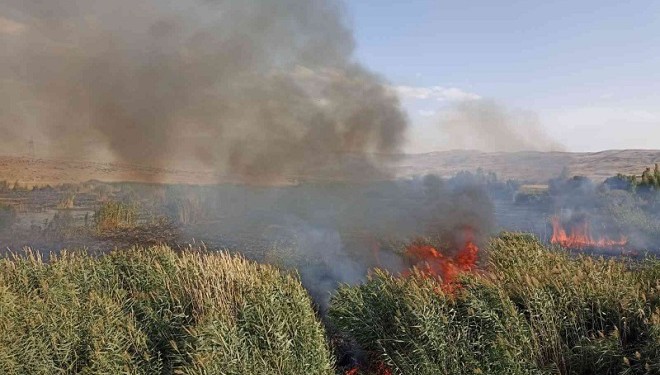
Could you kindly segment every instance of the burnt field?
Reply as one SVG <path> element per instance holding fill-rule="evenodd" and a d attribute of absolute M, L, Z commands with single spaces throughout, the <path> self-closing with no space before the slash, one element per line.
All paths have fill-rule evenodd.
<path fill-rule="evenodd" d="M 188 373 L 209 372 L 247 374 L 270 372 L 356 375 L 501 373 L 505 369 L 514 374 L 653 374 L 660 370 L 658 332 L 658 224 L 656 193 L 624 176 L 601 184 L 582 177 L 556 177 L 544 184 L 524 184 L 478 170 L 443 178 L 432 176 L 369 182 L 296 183 L 284 186 L 260 186 L 240 184 L 196 185 L 93 181 L 32 187 L 20 182 L 0 182 L 0 237 L 4 255 L 0 261 L 1 308 L 5 316 L 0 363 L 16 373 L 54 371 L 66 366 L 96 373 L 127 371 L 134 373 Z M 23 317 L 49 322 L 37 327 Z M 93 351 L 78 348 L 80 342 L 88 342 Z M 48 317 L 55 310 L 62 318 Z"/>
<path fill-rule="evenodd" d="M 260 186 L 240 184 L 193 185 L 135 182 L 109 182 L 93 181 L 55 185 L 29 185 L 20 181 L 0 183 L 0 241 L 5 251 L 18 251 L 26 247 L 45 252 L 84 248 L 93 253 L 104 253 L 116 248 L 159 245 L 184 248 L 192 244 L 215 250 L 229 250 L 261 262 L 278 263 L 293 268 L 310 259 L 318 263 L 308 283 L 314 288 L 323 279 L 321 294 L 334 289 L 337 283 L 361 281 L 370 269 L 379 267 L 398 272 L 405 268 L 400 258 L 404 244 L 422 238 L 439 243 L 449 249 L 461 248 L 465 227 L 473 232 L 477 245 L 486 244 L 491 236 L 503 231 L 532 233 L 545 243 L 591 254 L 642 256 L 656 253 L 660 247 L 658 200 L 654 191 L 594 182 L 584 177 L 556 177 L 543 184 L 526 184 L 513 180 L 501 181 L 494 173 L 462 172 L 444 179 L 432 175 L 388 181 L 356 182 L 312 182 L 275 186 Z M 343 273 L 334 271 L 341 264 L 348 265 Z"/>
<path fill-rule="evenodd" d="M 84 247 L 96 252 L 133 244 L 148 245 L 163 243 L 174 246 L 183 246 L 194 241 L 201 241 L 211 248 L 233 248 L 262 253 L 274 243 L 290 241 L 302 227 L 335 233 L 341 242 L 398 241 L 421 236 L 436 235 L 438 231 L 469 225 L 476 228 L 481 238 L 503 231 L 533 233 L 546 243 L 561 241 L 560 232 L 567 236 L 579 226 L 588 226 L 593 245 L 587 239 L 566 241 L 567 247 L 611 250 L 622 248 L 654 251 L 658 245 L 653 232 L 657 228 L 658 210 L 655 194 L 642 194 L 592 181 L 583 177 L 556 177 L 543 184 L 525 184 L 516 180 L 500 181 L 496 174 L 479 172 L 461 172 L 446 180 L 431 176 L 376 182 L 291 183 L 281 186 L 259 186 L 239 184 L 196 185 L 135 182 L 87 182 L 39 185 L 32 182 L 0 182 L 0 203 L 2 219 L 0 230 L 3 247 L 15 250 L 28 246 L 46 251 Z M 129 211 L 105 225 L 101 216 L 114 209 Z M 599 239 L 617 235 L 621 239 L 610 244 Z M 451 202 L 444 196 L 449 194 L 464 200 Z M 436 212 L 448 209 L 455 213 L 441 215 Z"/>

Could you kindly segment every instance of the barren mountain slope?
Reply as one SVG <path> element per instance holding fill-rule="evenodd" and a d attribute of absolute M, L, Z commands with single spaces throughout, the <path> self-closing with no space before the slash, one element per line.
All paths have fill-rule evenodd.
<path fill-rule="evenodd" d="M 593 153 L 541 152 L 487 153 L 472 151 L 452 151 L 413 155 L 404 155 L 395 164 L 394 168 L 398 176 L 407 176 L 433 173 L 445 176 L 453 174 L 461 170 L 475 170 L 479 168 L 495 172 L 503 179 L 515 179 L 532 182 L 542 183 L 560 174 L 565 167 L 570 175 L 584 175 L 596 180 L 601 180 L 619 173 L 630 175 L 635 174 L 641 174 L 644 168 L 660 162 L 660 150 L 609 150 Z"/>

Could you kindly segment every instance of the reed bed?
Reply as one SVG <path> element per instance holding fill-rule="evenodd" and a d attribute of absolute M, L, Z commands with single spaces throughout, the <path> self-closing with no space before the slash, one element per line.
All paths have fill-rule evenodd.
<path fill-rule="evenodd" d="M 0 372 L 6 374 L 335 374 L 384 375 L 491 374 L 660 374 L 660 261 L 651 258 L 641 261 L 584 256 L 545 246 L 532 236 L 505 233 L 492 240 L 479 269 L 461 274 L 448 289 L 444 281 L 416 271 L 405 277 L 376 270 L 362 285 L 342 286 L 333 296 L 327 317 L 333 332 L 332 342 L 342 346 L 348 339 L 355 358 L 363 358 L 359 367 L 335 368 L 333 349 L 308 295 L 296 275 L 230 255 L 191 249 L 175 251 L 165 246 L 119 250 L 96 258 L 78 250 L 44 257 L 30 250 L 0 258 Z"/>
<path fill-rule="evenodd" d="M 333 374 L 333 364 L 322 326 L 315 314 L 310 299 L 295 276 L 282 273 L 269 266 L 258 265 L 242 258 L 220 253 L 211 254 L 192 250 L 177 253 L 165 246 L 117 251 L 101 257 L 92 257 L 80 252 L 63 252 L 45 259 L 31 251 L 0 260 L 0 368 L 6 374 Z"/>
<path fill-rule="evenodd" d="M 123 229 L 134 228 L 137 224 L 139 211 L 137 206 L 133 204 L 109 201 L 102 204 L 95 212 L 94 218 L 96 229 L 99 232 L 118 229 Z"/>
<path fill-rule="evenodd" d="M 462 275 L 458 287 L 449 292 L 440 286 L 442 281 L 416 273 L 406 279 L 381 272 L 374 273 L 364 285 L 342 287 L 331 301 L 330 319 L 346 336 L 356 340 L 370 357 L 363 373 L 382 364 L 393 374 L 660 374 L 660 262 L 650 259 L 639 262 L 574 255 L 560 249 L 548 249 L 532 236 L 516 234 L 504 234 L 492 240 L 483 270 Z"/>

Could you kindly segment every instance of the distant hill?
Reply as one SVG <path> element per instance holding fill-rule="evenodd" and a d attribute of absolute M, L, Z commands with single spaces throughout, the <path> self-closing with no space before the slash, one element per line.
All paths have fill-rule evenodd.
<path fill-rule="evenodd" d="M 450 176 L 461 170 L 469 170 L 473 171 L 479 168 L 497 173 L 501 179 L 516 179 L 536 183 L 542 183 L 560 174 L 564 167 L 568 169 L 569 175 L 583 175 L 595 180 L 603 180 L 618 173 L 631 174 L 641 174 L 644 168 L 660 162 L 660 150 L 610 150 L 592 153 L 548 152 L 537 152 L 491 153 L 461 150 L 410 155 L 402 155 L 392 166 L 397 176 L 409 176 L 427 174 L 437 174 L 443 176 Z"/>
<path fill-rule="evenodd" d="M 516 179 L 532 183 L 545 183 L 548 179 L 558 176 L 566 166 L 570 175 L 583 175 L 596 180 L 602 180 L 618 173 L 631 174 L 641 174 L 644 168 L 660 162 L 660 150 L 611 150 L 593 153 L 541 152 L 490 153 L 460 150 L 419 154 L 404 154 L 397 157 L 388 166 L 389 172 L 398 177 L 410 177 L 415 175 L 434 174 L 449 176 L 463 170 L 475 171 L 479 168 L 497 173 L 501 179 Z M 33 159 L 24 157 L 0 156 L 0 180 L 17 181 L 31 185 L 57 184 L 81 182 L 91 180 L 207 184 L 230 180 L 211 171 L 200 171 L 156 168 L 132 165 L 66 160 Z"/>

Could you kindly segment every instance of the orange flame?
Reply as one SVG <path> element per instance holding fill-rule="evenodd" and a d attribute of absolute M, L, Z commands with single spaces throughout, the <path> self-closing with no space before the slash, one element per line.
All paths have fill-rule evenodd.
<path fill-rule="evenodd" d="M 611 247 L 621 247 L 626 245 L 628 241 L 628 237 L 622 236 L 618 239 L 612 239 L 605 237 L 596 239 L 592 236 L 589 222 L 585 220 L 576 225 L 572 226 L 569 233 L 564 228 L 559 217 L 556 216 L 552 218 L 553 231 L 553 235 L 551 239 L 551 243 L 560 245 L 564 247 L 573 248 L 598 247 L 604 248 Z"/>
<path fill-rule="evenodd" d="M 413 244 L 407 247 L 405 254 L 408 259 L 412 260 L 413 266 L 422 276 L 436 278 L 442 281 L 441 291 L 452 294 L 457 288 L 455 281 L 461 273 L 473 271 L 475 269 L 478 258 L 479 249 L 474 240 L 474 235 L 471 229 L 467 228 L 463 233 L 464 245 L 453 258 L 448 257 L 444 255 L 434 247 L 429 245 Z M 377 362 L 364 368 L 357 366 L 345 371 L 343 375 L 361 375 L 364 369 L 366 373 L 380 375 L 393 375 L 392 371 L 388 366 L 381 362 Z M 376 241 L 372 241 L 371 246 L 374 257 L 379 264 L 379 246 Z M 402 276 L 409 277 L 412 273 L 412 269 L 402 273 Z"/>
<path fill-rule="evenodd" d="M 472 232 L 467 230 L 465 243 L 455 257 L 451 258 L 445 256 L 433 246 L 413 244 L 407 248 L 406 255 L 414 261 L 414 266 L 423 276 L 439 278 L 443 283 L 443 291 L 450 292 L 455 289 L 455 282 L 458 276 L 462 273 L 472 271 L 476 266 L 479 249 L 474 242 Z M 412 271 L 407 271 L 402 276 L 409 276 Z"/>

